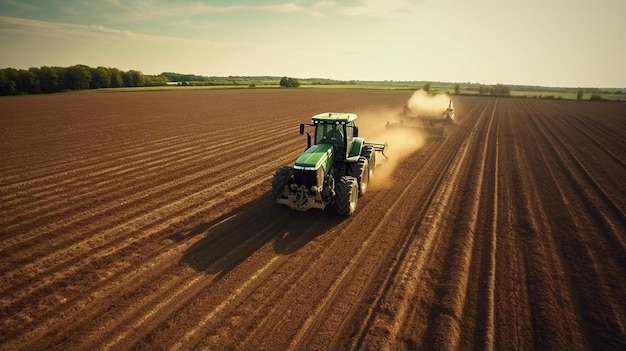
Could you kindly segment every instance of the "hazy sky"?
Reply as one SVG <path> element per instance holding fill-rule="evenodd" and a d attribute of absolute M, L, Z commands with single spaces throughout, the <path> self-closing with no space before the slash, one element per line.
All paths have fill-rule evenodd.
<path fill-rule="evenodd" d="M 347 1 L 289 0 L 127 0 L 26 0 L 0 0 L 0 68 L 21 68 L 83 64 L 93 67 L 102 66 L 158 74 L 165 71 L 213 76 L 242 75 L 263 75 L 352 80 L 409 80 L 517 84 L 576 87 L 626 87 L 626 0 L 351 0 Z"/>

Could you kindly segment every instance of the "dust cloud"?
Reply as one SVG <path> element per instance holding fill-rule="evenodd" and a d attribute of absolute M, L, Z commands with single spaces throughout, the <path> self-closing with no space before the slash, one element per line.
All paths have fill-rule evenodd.
<path fill-rule="evenodd" d="M 366 142 L 383 143 L 387 143 L 387 147 L 385 153 L 389 159 L 385 161 L 383 156 L 377 153 L 376 158 L 377 167 L 370 187 L 374 189 L 385 189 L 389 187 L 393 178 L 395 169 L 402 160 L 416 151 L 424 145 L 426 141 L 426 136 L 416 129 L 386 128 L 387 122 L 393 123 L 397 122 L 400 111 L 389 109 L 381 108 L 358 112 L 359 117 L 357 121 L 359 128 L 359 136 L 364 137 Z"/>
<path fill-rule="evenodd" d="M 357 112 L 359 117 L 356 122 L 359 127 L 359 135 L 365 138 L 366 142 L 387 143 L 387 148 L 385 153 L 388 157 L 387 162 L 382 155 L 377 154 L 377 165 L 374 177 L 370 186 L 375 189 L 384 189 L 389 187 L 393 178 L 395 169 L 405 158 L 414 153 L 426 143 L 427 135 L 417 129 L 407 128 L 386 128 L 387 123 L 393 124 L 398 123 L 405 108 L 409 108 L 407 112 L 415 116 L 420 115 L 426 115 L 439 116 L 448 108 L 450 97 L 446 94 L 431 95 L 422 90 L 416 90 L 404 105 L 395 109 L 389 108 L 371 108 L 367 110 Z"/>
<path fill-rule="evenodd" d="M 447 94 L 430 94 L 422 90 L 417 90 L 412 95 L 407 102 L 406 106 L 410 115 L 415 116 L 425 115 L 432 116 L 441 116 L 442 114 L 449 106 L 450 98 Z"/>

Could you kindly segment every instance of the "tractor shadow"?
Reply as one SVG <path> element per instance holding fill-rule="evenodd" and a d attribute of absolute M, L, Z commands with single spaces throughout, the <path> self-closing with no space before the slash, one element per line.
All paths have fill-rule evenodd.
<path fill-rule="evenodd" d="M 171 240 L 181 242 L 187 240 L 201 238 L 189 247 L 182 257 L 182 261 L 197 270 L 211 274 L 217 274 L 217 280 L 235 268 L 269 243 L 273 243 L 274 253 L 281 255 L 288 255 L 295 252 L 342 221 L 342 219 L 332 213 L 313 210 L 302 212 L 293 211 L 286 207 L 277 205 L 269 192 L 261 197 L 234 210 L 212 221 L 200 224 L 190 230 L 176 233 L 170 236 Z"/>

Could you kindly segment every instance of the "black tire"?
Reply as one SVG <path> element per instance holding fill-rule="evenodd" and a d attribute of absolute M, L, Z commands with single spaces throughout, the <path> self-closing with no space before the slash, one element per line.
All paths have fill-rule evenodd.
<path fill-rule="evenodd" d="M 368 159 L 369 180 L 370 179 L 371 180 L 374 175 L 376 164 L 376 154 L 375 150 L 373 146 L 364 146 L 360 155 Z"/>
<path fill-rule="evenodd" d="M 272 192 L 275 198 L 277 199 L 283 195 L 285 187 L 289 184 L 293 173 L 291 167 L 280 167 L 275 173 L 272 182 Z"/>
<path fill-rule="evenodd" d="M 369 164 L 368 159 L 363 156 L 361 156 L 357 162 L 349 164 L 349 168 L 348 175 L 353 177 L 357 180 L 358 186 L 358 193 L 359 197 L 365 194 L 367 190 L 369 182 L 370 173 L 369 168 Z"/>
<path fill-rule="evenodd" d="M 335 193 L 335 199 L 332 207 L 335 213 L 343 217 L 347 217 L 353 214 L 356 208 L 358 200 L 358 183 L 354 177 L 344 176 L 336 183 Z"/>

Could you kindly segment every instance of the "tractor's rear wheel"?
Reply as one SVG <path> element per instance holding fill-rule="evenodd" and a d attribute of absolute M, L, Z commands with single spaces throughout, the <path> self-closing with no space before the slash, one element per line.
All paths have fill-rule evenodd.
<path fill-rule="evenodd" d="M 367 190 L 369 182 L 370 173 L 369 168 L 369 164 L 368 159 L 363 156 L 360 156 L 358 161 L 349 165 L 349 175 L 355 178 L 358 184 L 358 195 L 359 197 L 365 194 Z"/>
<path fill-rule="evenodd" d="M 366 146 L 362 148 L 361 156 L 367 158 L 368 162 L 369 178 L 371 179 L 373 176 L 375 171 L 376 163 L 376 154 L 375 150 L 373 146 Z"/>
<path fill-rule="evenodd" d="M 272 181 L 272 193 L 276 199 L 280 198 L 284 193 L 284 188 L 288 185 L 293 173 L 291 167 L 281 167 L 276 171 Z"/>
<path fill-rule="evenodd" d="M 352 215 L 356 208 L 358 200 L 358 185 L 357 181 L 354 177 L 344 176 L 336 183 L 335 196 L 335 200 L 333 204 L 333 209 L 338 215 L 346 217 Z"/>

